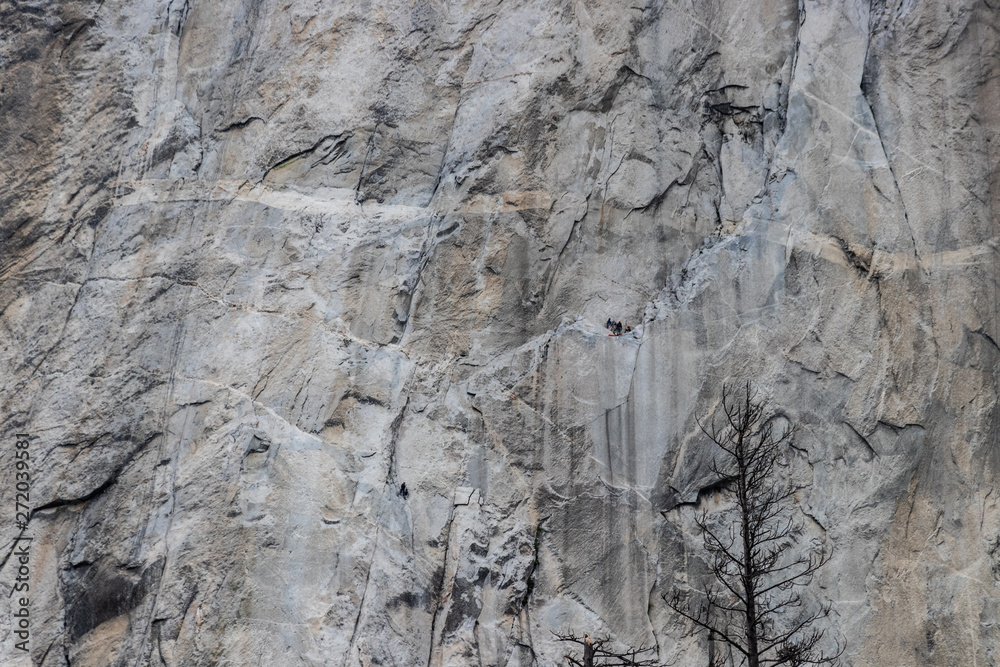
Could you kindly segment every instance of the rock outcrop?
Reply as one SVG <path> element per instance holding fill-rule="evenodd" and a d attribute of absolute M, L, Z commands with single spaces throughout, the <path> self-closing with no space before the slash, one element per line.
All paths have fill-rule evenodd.
<path fill-rule="evenodd" d="M 748 378 L 797 432 L 787 467 L 809 535 L 835 549 L 810 590 L 848 643 L 844 662 L 855 665 L 984 665 L 1000 663 L 1000 405 L 998 401 L 1000 10 L 984 0 L 839 2 L 830 0 L 601 2 L 567 1 L 319 3 L 308 0 L 19 0 L 0 4 L 0 171 L 2 372 L 0 588 L 7 602 L 14 579 L 15 432 L 31 436 L 31 655 L 17 649 L 8 607 L 0 620 L 0 662 L 11 665 L 554 666 L 565 652 L 552 631 L 606 633 L 622 643 L 655 645 L 665 663 L 706 664 L 709 643 L 664 604 L 663 593 L 707 576 L 693 517 L 711 493 L 711 452 L 695 421 L 714 411 L 724 382 Z M 609 316 L 634 325 L 634 334 L 610 338 L 602 325 Z"/>

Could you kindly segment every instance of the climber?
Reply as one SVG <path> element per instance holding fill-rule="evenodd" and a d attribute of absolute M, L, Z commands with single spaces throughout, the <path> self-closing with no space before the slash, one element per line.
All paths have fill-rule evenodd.
<path fill-rule="evenodd" d="M 607 329 L 611 330 L 613 327 L 613 322 L 611 318 L 609 317 L 605 325 Z"/>

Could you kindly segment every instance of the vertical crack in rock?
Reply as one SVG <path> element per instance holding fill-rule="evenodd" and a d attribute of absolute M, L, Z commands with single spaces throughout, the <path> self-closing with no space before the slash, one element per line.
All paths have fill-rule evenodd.
<path fill-rule="evenodd" d="M 181 444 L 182 434 L 178 432 L 171 457 L 171 471 L 169 481 L 169 507 L 166 512 L 166 524 L 162 537 L 163 551 L 159 559 L 162 563 L 155 585 L 151 586 L 149 610 L 135 664 L 139 667 L 144 660 L 148 659 L 147 650 L 151 652 L 152 647 L 148 645 L 156 612 L 157 604 L 163 583 L 163 573 L 167 568 L 169 556 L 169 535 L 176 507 L 176 482 L 180 461 Z M 189 313 L 188 302 L 191 291 L 187 290 L 183 297 L 180 310 L 181 317 L 176 327 L 169 355 L 169 374 L 159 430 L 163 435 L 160 439 L 156 460 L 163 461 L 165 448 L 171 432 L 169 427 L 170 411 L 175 399 L 175 386 L 178 365 L 185 335 L 185 323 L 184 316 Z M 153 507 L 153 499 L 156 494 L 157 476 L 154 470 L 150 483 L 148 495 L 142 507 L 150 512 L 137 537 L 133 551 L 133 559 L 137 561 L 142 548 L 147 527 L 156 513 Z"/>
<path fill-rule="evenodd" d="M 601 195 L 601 227 L 603 228 L 607 195 L 611 180 L 620 169 L 624 163 L 627 153 L 623 152 L 618 164 L 609 174 L 605 180 Z M 610 132 L 610 136 L 607 143 L 608 147 L 608 151 L 607 164 L 611 164 L 613 160 L 614 142 L 617 121 L 621 116 L 625 115 L 623 111 L 614 116 L 609 124 Z M 618 91 L 617 87 L 609 103 L 613 104 L 614 98 Z M 605 113 L 611 110 L 609 106 Z"/>
<path fill-rule="evenodd" d="M 378 554 L 379 540 L 381 536 L 385 513 L 389 505 L 397 495 L 390 490 L 396 486 L 397 475 L 396 466 L 396 450 L 398 443 L 400 429 L 410 401 L 410 391 L 409 386 L 413 376 L 412 373 L 404 380 L 401 392 L 406 397 L 398 413 L 391 423 L 389 428 L 390 438 L 388 449 L 389 454 L 385 478 L 381 496 L 379 500 L 379 507 L 375 520 L 375 535 L 373 541 L 371 556 L 366 570 L 365 579 L 355 618 L 349 643 L 349 650 L 344 659 L 343 666 L 348 664 L 357 647 L 358 633 L 366 608 L 371 575 Z"/>
<path fill-rule="evenodd" d="M 931 278 L 931 268 L 923 262 L 897 174 L 894 159 L 885 140 L 885 129 L 878 102 L 879 93 L 876 84 L 881 74 L 878 66 L 877 55 L 871 48 L 872 41 L 876 38 L 876 31 L 880 18 L 874 11 L 875 5 L 874 0 L 869 6 L 869 22 L 861 86 L 862 97 L 867 105 L 875 128 L 875 134 L 880 146 L 898 198 L 903 220 L 912 243 L 913 256 L 926 284 L 929 285 Z M 935 299 L 932 291 L 927 303 L 928 315 L 930 326 L 926 326 L 930 340 L 934 347 L 934 357 L 937 361 L 931 385 L 936 386 L 941 367 L 941 350 L 934 324 L 936 322 Z M 902 150 L 911 159 L 923 163 Z M 883 326 L 887 326 L 886 318 L 883 316 Z M 964 190 L 969 191 L 960 183 L 956 183 Z M 881 292 L 879 292 L 881 309 Z M 884 327 L 883 331 L 890 330 Z"/>
<path fill-rule="evenodd" d="M 170 0 L 167 6 L 166 13 L 166 24 L 175 37 L 180 37 L 183 31 L 190 9 L 190 4 L 189 0 L 179 0 L 179 7 L 174 8 L 178 0 Z"/>
<path fill-rule="evenodd" d="M 360 171 L 357 184 L 355 188 L 355 202 L 360 204 L 367 198 L 362 196 L 361 189 L 364 182 L 365 170 L 366 170 L 371 156 L 375 148 L 375 140 L 379 125 L 377 120 L 370 135 L 365 155 Z"/>
<path fill-rule="evenodd" d="M 547 302 L 561 268 L 563 267 L 563 257 L 575 236 L 579 245 L 580 233 L 580 223 L 584 221 L 589 211 L 589 206 L 590 200 L 593 194 L 593 189 L 584 197 L 583 210 L 579 215 L 574 215 L 573 222 L 565 241 L 554 259 L 548 269 L 548 275 L 545 286 L 542 293 L 542 302 L 539 306 L 539 312 L 541 312 Z"/>
<path fill-rule="evenodd" d="M 540 518 L 536 524 L 532 544 L 532 560 L 528 569 L 525 574 L 526 578 L 526 589 L 520 605 L 525 614 L 528 614 L 530 599 L 534 591 L 535 585 L 535 577 L 540 561 L 541 540 L 544 522 L 549 519 L 549 515 Z"/>
<path fill-rule="evenodd" d="M 390 340 L 390 344 L 396 344 L 403 345 L 407 335 L 412 329 L 412 324 L 418 303 L 418 290 L 424 272 L 441 238 L 440 233 L 432 234 L 433 228 L 444 220 L 443 218 L 432 217 L 427 225 L 418 260 L 416 269 L 408 284 L 403 284 L 407 291 L 406 310 L 405 320 L 403 321 L 401 331 Z"/>
<path fill-rule="evenodd" d="M 426 201 L 424 202 L 424 206 L 429 206 L 433 200 L 444 177 L 444 170 L 447 163 L 447 159 L 457 119 L 461 104 L 461 84 L 459 84 L 455 108 L 450 121 L 450 125 L 442 154 L 441 160 L 437 170 L 434 182 Z"/>
<path fill-rule="evenodd" d="M 875 129 L 875 135 L 878 140 L 897 195 L 899 199 L 902 215 L 910 237 L 913 249 L 913 254 L 918 266 L 926 273 L 927 269 L 923 266 L 912 226 L 910 222 L 903 194 L 899 184 L 892 158 L 891 158 L 880 126 L 879 115 L 875 107 L 872 103 L 869 76 L 874 76 L 869 70 L 869 66 L 866 61 L 865 68 L 865 73 L 862 78 L 861 92 L 872 117 Z"/>
<path fill-rule="evenodd" d="M 465 47 L 469 49 L 467 55 L 461 56 L 461 61 L 454 75 L 456 82 L 453 86 L 456 98 L 454 111 L 451 117 L 448 130 L 436 176 L 428 198 L 423 205 L 429 207 L 443 179 L 448 156 L 451 146 L 455 128 L 462 102 L 462 91 L 465 86 L 464 79 L 466 75 L 474 53 L 474 47 Z M 469 32 L 473 30 L 482 22 L 491 16 L 476 23 Z"/>
<path fill-rule="evenodd" d="M 797 71 L 799 56 L 801 49 L 801 30 L 806 20 L 806 9 L 805 4 L 806 0 L 797 0 L 797 24 L 795 30 L 794 44 L 791 52 L 792 59 L 788 89 L 789 93 Z M 784 98 L 786 117 L 787 119 L 788 102 L 790 94 L 786 94 Z"/>
<path fill-rule="evenodd" d="M 365 610 L 365 605 L 372 570 L 377 552 L 381 526 L 377 524 L 371 561 L 369 561 L 361 596 L 358 606 L 358 611 L 353 625 L 352 632 L 349 643 L 349 650 L 342 663 L 343 667 L 346 667 L 355 651 L 358 631 L 363 614 Z"/>
<path fill-rule="evenodd" d="M 441 578 L 432 594 L 434 598 L 434 603 L 431 618 L 429 645 L 426 667 L 431 667 L 436 647 L 435 642 L 440 623 L 439 618 L 442 612 L 442 604 L 447 601 L 446 589 L 447 585 L 447 576 L 451 546 L 451 532 L 455 517 L 455 509 L 453 505 L 445 527 L 444 552 L 444 561 L 441 567 Z"/>

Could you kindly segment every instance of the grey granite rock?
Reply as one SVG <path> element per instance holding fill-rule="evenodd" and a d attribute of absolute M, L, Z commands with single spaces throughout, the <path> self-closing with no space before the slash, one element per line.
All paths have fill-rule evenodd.
<path fill-rule="evenodd" d="M 1000 404 L 998 400 L 1000 15 L 985 1 L 897 2 L 670 0 L 633 5 L 593 1 L 319 3 L 312 0 L 26 0 L 0 4 L 0 308 L 2 327 L 0 590 L 0 663 L 13 665 L 552 666 L 566 653 L 553 631 L 607 633 L 623 644 L 654 644 L 665 663 L 706 664 L 709 642 L 664 605 L 662 594 L 706 577 L 694 513 L 714 504 L 709 448 L 695 421 L 716 409 L 723 382 L 751 378 L 776 413 L 798 427 L 785 472 L 802 490 L 796 503 L 809 535 L 835 550 L 812 587 L 815 603 L 832 603 L 831 628 L 847 640 L 846 665 L 986 665 L 1000 662 Z M 31 435 L 31 655 L 16 649 L 9 607 L 14 575 L 15 432 Z M 602 325 L 608 317 L 636 326 L 631 334 L 610 338 Z"/>

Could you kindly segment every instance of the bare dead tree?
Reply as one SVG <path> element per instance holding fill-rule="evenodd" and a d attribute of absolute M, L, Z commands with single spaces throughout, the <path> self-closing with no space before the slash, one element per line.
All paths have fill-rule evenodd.
<path fill-rule="evenodd" d="M 803 542 L 801 523 L 794 518 L 791 503 L 796 489 L 787 481 L 781 481 L 777 469 L 793 434 L 787 425 L 777 430 L 766 410 L 766 402 L 757 398 L 748 380 L 740 391 L 723 386 L 722 415 L 699 427 L 721 451 L 713 460 L 712 469 L 719 487 L 732 494 L 733 507 L 710 517 L 705 511 L 696 517 L 715 582 L 702 591 L 674 591 L 663 599 L 679 614 L 709 632 L 710 641 L 721 642 L 725 650 L 711 652 L 711 666 L 742 665 L 749 667 L 799 666 L 836 664 L 844 649 L 839 640 L 825 641 L 826 632 L 815 624 L 830 615 L 830 604 L 807 610 L 803 605 L 801 590 L 811 582 L 816 571 L 830 560 L 832 553 L 816 541 Z"/>
<path fill-rule="evenodd" d="M 630 648 L 620 651 L 612 649 L 609 637 L 593 638 L 588 634 L 581 636 L 553 633 L 559 641 L 575 643 L 581 646 L 583 651 L 582 656 L 578 657 L 567 654 L 563 657 L 574 667 L 658 667 L 662 664 L 656 659 L 657 648 L 653 647 Z"/>

